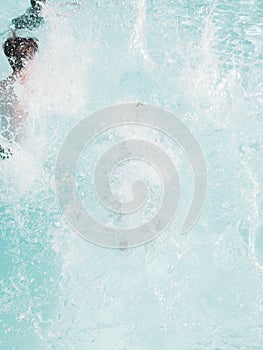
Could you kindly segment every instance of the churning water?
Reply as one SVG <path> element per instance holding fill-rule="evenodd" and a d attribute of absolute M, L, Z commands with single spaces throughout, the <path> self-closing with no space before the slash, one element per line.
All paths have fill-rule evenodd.
<path fill-rule="evenodd" d="M 27 138 L 10 161 L 1 161 L 0 220 L 1 240 L 0 275 L 0 348 L 7 350 L 55 349 L 102 350 L 262 350 L 263 346 L 263 121 L 263 50 L 263 4 L 261 0 L 160 0 L 90 0 L 85 0 L 79 12 L 51 0 L 46 12 L 46 24 L 32 34 L 39 38 L 40 50 L 26 87 L 17 87 L 17 94 L 28 102 Z M 196 137 L 206 158 L 208 173 L 208 192 L 203 212 L 198 222 L 187 235 L 180 235 L 179 230 L 191 196 L 192 184 L 191 170 L 180 149 L 159 132 L 122 128 L 99 136 L 85 153 L 79 167 L 79 193 L 88 210 L 106 223 L 128 225 L 103 212 L 92 185 L 92 172 L 99 157 L 115 141 L 135 134 L 151 140 L 168 153 L 177 165 L 182 181 L 182 204 L 176 220 L 164 233 L 147 245 L 128 250 L 112 250 L 93 245 L 76 235 L 62 218 L 55 195 L 54 171 L 58 153 L 64 139 L 75 124 L 94 111 L 120 102 L 141 102 L 165 108 L 181 119 Z M 28 1 L 3 0 L 1 4 L 1 32 L 5 31 L 11 19 L 24 11 Z M 152 182 L 151 204 L 143 215 L 148 219 L 160 201 L 158 189 L 160 182 L 158 174 L 145 167 L 142 173 Z M 127 170 L 127 177 L 117 168 L 115 176 L 115 194 L 125 199 L 130 196 L 131 173 Z M 1 53 L 0 61 L 2 79 L 11 73 L 5 58 Z"/>

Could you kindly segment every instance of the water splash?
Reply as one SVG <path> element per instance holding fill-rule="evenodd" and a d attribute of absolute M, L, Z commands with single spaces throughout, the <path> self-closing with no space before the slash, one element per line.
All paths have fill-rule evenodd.
<path fill-rule="evenodd" d="M 260 244 L 262 203 L 261 189 L 262 129 L 262 109 L 260 44 L 257 29 L 260 23 L 259 3 L 252 1 L 239 3 L 229 2 L 182 2 L 161 4 L 154 1 L 128 4 L 120 2 L 116 4 L 105 0 L 100 2 L 90 1 L 82 13 L 68 18 L 50 18 L 40 34 L 42 48 L 30 83 L 33 91 L 29 106 L 28 132 L 30 136 L 24 149 L 34 159 L 32 169 L 38 170 L 32 182 L 27 182 L 27 173 L 35 173 L 29 170 L 17 175 L 23 189 L 14 203 L 1 202 L 0 220 L 2 253 L 1 262 L 1 339 L 3 348 L 15 348 L 19 336 L 21 348 L 66 349 L 76 348 L 103 349 L 173 349 L 175 344 L 179 349 L 260 349 L 262 345 L 262 293 L 261 248 Z M 86 244 L 69 229 L 59 213 L 54 193 L 53 175 L 57 152 L 66 134 L 87 113 L 117 102 L 141 99 L 145 102 L 165 107 L 181 117 L 199 140 L 206 154 L 209 170 L 209 188 L 207 205 L 199 223 L 187 238 L 176 235 L 181 217 L 165 234 L 149 245 L 135 250 L 113 252 Z M 180 153 L 162 134 L 146 135 L 170 153 L 181 169 L 186 196 L 181 213 L 182 218 L 191 193 L 191 179 Z M 94 144 L 87 163 L 91 165 L 97 160 L 97 153 L 128 131 L 123 130 L 98 139 Z M 143 62 L 131 59 L 126 50 L 132 42 L 137 43 L 129 49 L 143 58 Z M 91 207 L 95 209 L 91 189 L 87 185 L 86 199 Z M 17 182 L 9 172 L 0 179 Z M 83 180 L 88 172 L 91 168 L 83 168 Z M 32 167 L 23 155 L 21 160 Z M 154 67 L 146 57 L 151 57 Z"/>
<path fill-rule="evenodd" d="M 137 13 L 138 11 L 136 22 L 131 38 L 130 37 L 129 49 L 132 55 L 136 53 L 140 56 L 142 57 L 146 67 L 154 67 L 154 64 L 152 60 L 149 55 L 147 47 L 146 29 L 147 21 L 146 23 L 147 13 L 147 1 L 145 0 L 139 1 L 141 0 L 135 0 L 134 2 Z"/>

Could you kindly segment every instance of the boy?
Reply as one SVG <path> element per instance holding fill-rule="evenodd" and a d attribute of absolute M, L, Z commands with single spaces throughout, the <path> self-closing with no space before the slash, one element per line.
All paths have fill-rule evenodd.
<path fill-rule="evenodd" d="M 26 113 L 23 108 L 19 103 L 18 99 L 14 92 L 14 85 L 17 81 L 22 84 L 28 79 L 28 69 L 30 62 L 32 62 L 38 50 L 37 40 L 33 38 L 25 38 L 13 36 L 13 37 L 6 40 L 3 46 L 4 52 L 14 73 L 9 77 L 0 82 L 0 103 L 2 122 L 2 127 L 3 131 L 2 134 L 6 140 L 10 142 L 15 141 L 21 141 L 23 124 L 26 117 Z M 0 159 L 8 158 L 11 153 L 10 150 L 4 148 L 0 144 Z"/>

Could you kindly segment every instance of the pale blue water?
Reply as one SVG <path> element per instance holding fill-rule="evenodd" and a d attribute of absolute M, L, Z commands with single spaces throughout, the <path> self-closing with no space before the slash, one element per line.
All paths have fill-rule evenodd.
<path fill-rule="evenodd" d="M 263 5 L 262 0 L 180 1 L 90 1 L 86 0 L 82 11 L 66 18 L 51 16 L 44 27 L 33 34 L 40 39 L 41 50 L 32 80 L 33 91 L 29 108 L 30 136 L 25 148 L 29 153 L 10 167 L 1 164 L 0 221 L 1 238 L 0 277 L 0 348 L 6 350 L 56 349 L 101 350 L 263 350 L 263 138 L 262 134 L 263 80 L 263 29 L 262 25 Z M 122 101 L 141 101 L 166 108 L 182 118 L 197 138 L 206 157 L 209 176 L 209 187 L 204 211 L 198 223 L 187 236 L 181 236 L 178 231 L 182 215 L 158 239 L 143 247 L 124 251 L 104 249 L 93 245 L 79 238 L 62 219 L 54 193 L 54 169 L 57 153 L 64 138 L 74 124 L 91 112 Z M 96 209 L 94 193 L 84 180 L 93 163 L 110 139 L 106 136 L 96 141 L 87 168 L 80 176 L 85 190 L 81 196 L 89 208 Z M 11 18 L 21 13 L 27 6 L 27 1 L 1 1 L 1 33 L 5 30 Z M 183 160 L 181 172 L 187 197 L 191 180 Z M 157 140 L 171 155 L 178 150 L 163 137 Z M 0 59 L 2 78 L 11 72 L 2 53 Z"/>

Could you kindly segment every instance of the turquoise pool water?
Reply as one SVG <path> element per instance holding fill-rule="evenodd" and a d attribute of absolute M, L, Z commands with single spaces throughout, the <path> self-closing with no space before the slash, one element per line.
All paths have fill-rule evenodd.
<path fill-rule="evenodd" d="M 48 9 L 46 25 L 33 34 L 40 39 L 40 50 L 30 83 L 28 137 L 19 156 L 7 164 L 1 163 L 0 218 L 0 348 L 6 350 L 56 349 L 101 350 L 263 350 L 263 156 L 262 115 L 263 99 L 262 34 L 263 4 L 261 0 L 179 1 L 136 0 L 122 1 L 105 0 L 91 1 L 85 0 L 80 12 L 72 13 L 57 1 L 50 2 L 62 16 Z M 54 191 L 54 170 L 59 149 L 66 135 L 77 122 L 90 113 L 115 103 L 139 101 L 166 108 L 182 119 L 198 140 L 206 157 L 209 179 L 206 203 L 199 221 L 187 235 L 183 236 L 177 232 L 190 196 L 191 177 L 179 149 L 162 135 L 140 134 L 155 141 L 179 163 L 185 196 L 177 220 L 159 237 L 147 245 L 135 249 L 113 250 L 93 245 L 77 236 L 62 218 Z M 97 158 L 111 142 L 125 136 L 126 129 L 98 138 L 86 153 L 79 172 L 80 194 L 88 209 L 95 212 L 98 206 L 92 187 L 86 180 Z M 4 1 L 0 5 L 0 31 L 4 32 L 11 19 L 24 11 L 28 5 L 26 0 Z M 11 72 L 2 53 L 0 59 L 2 79 Z"/>

